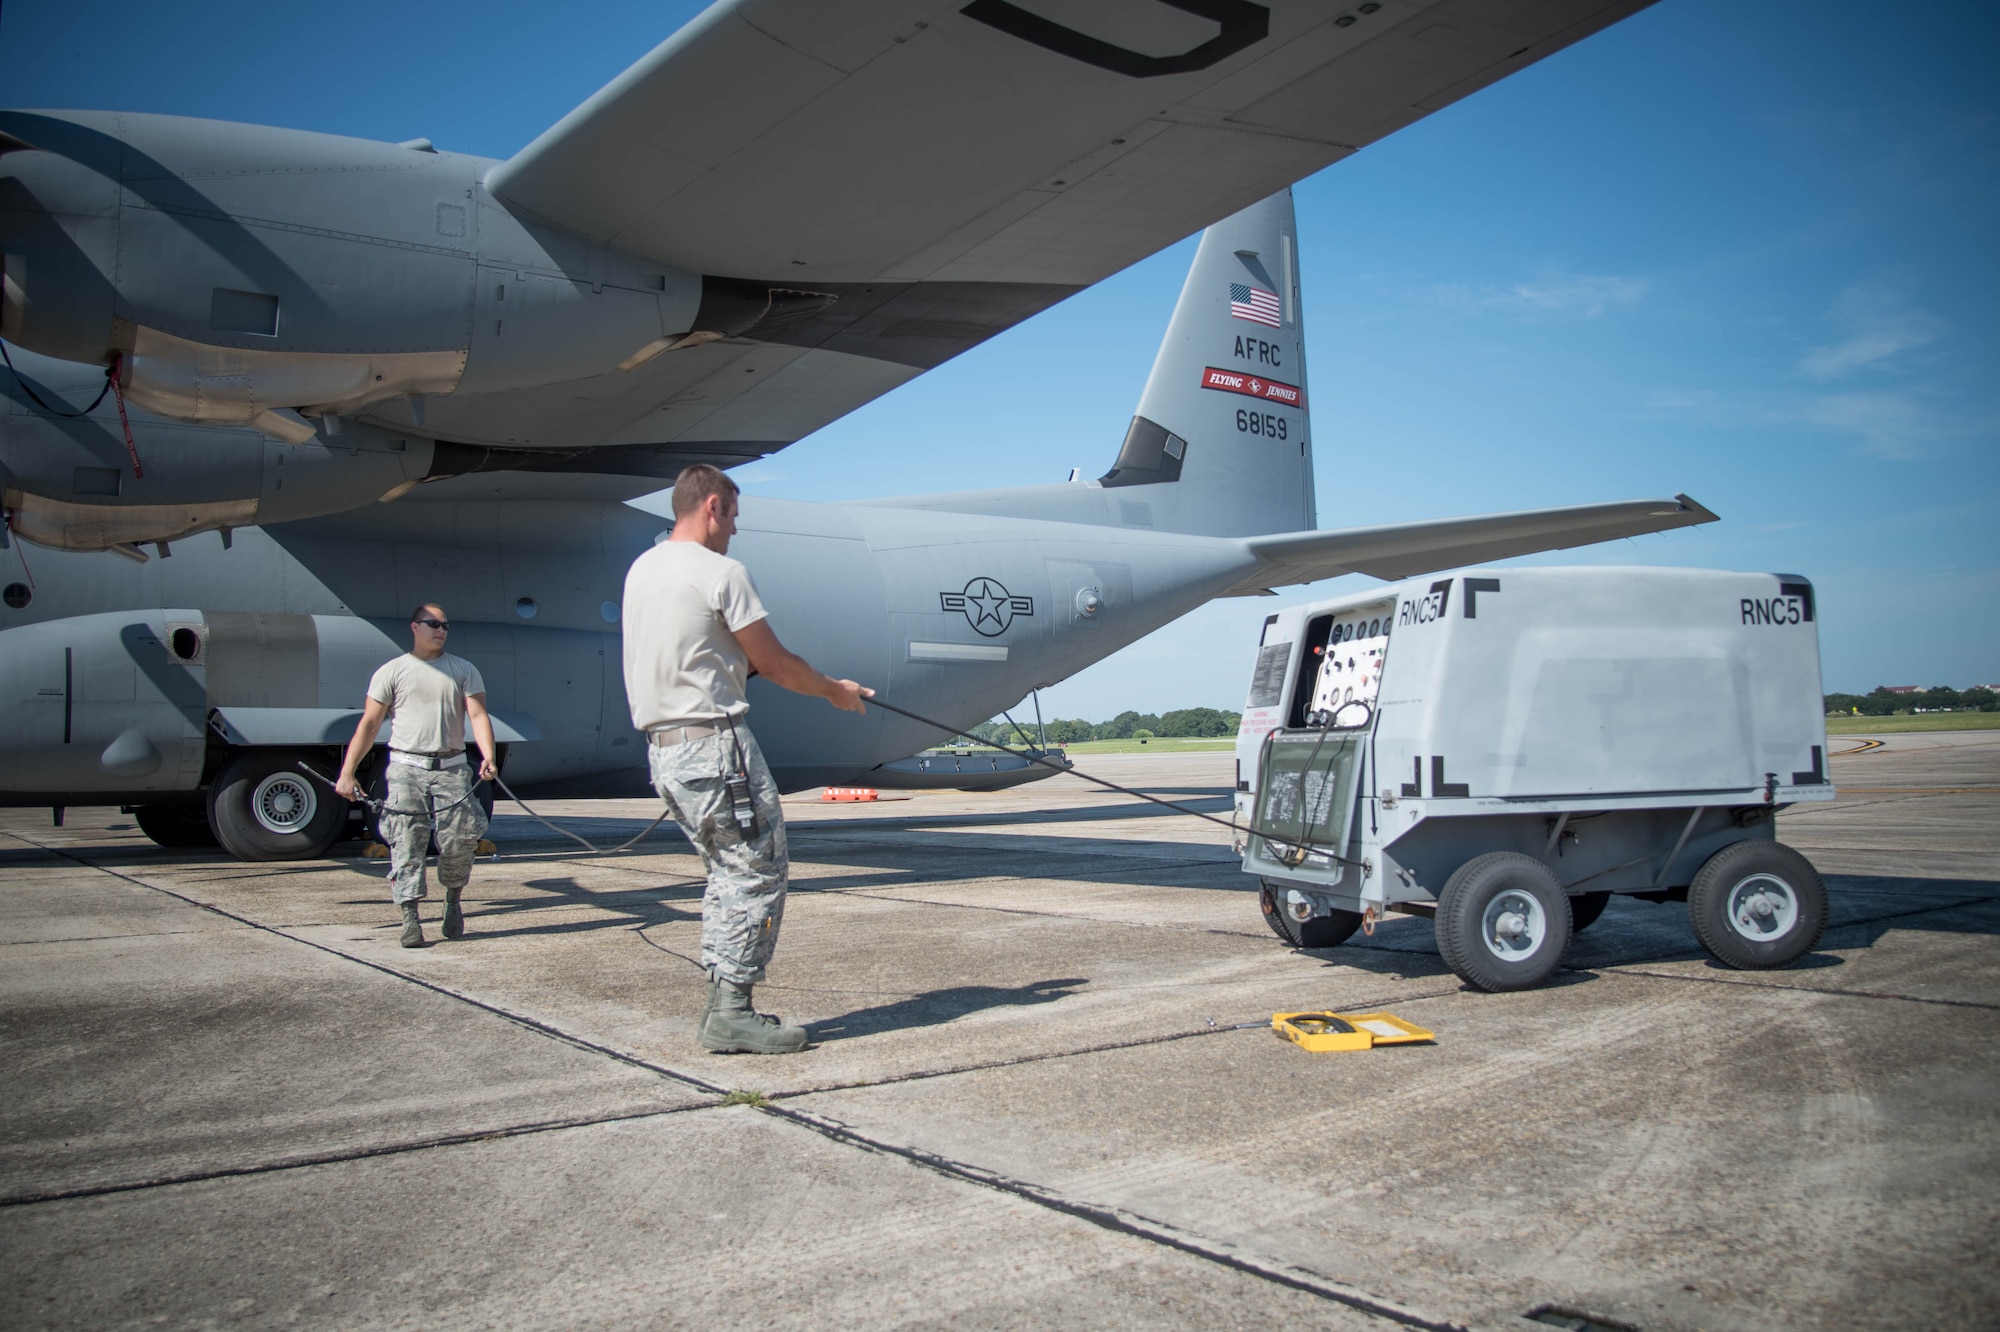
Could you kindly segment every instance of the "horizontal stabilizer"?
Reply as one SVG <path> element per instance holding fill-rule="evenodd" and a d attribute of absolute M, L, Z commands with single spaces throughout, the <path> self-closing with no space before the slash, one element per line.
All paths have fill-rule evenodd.
<path fill-rule="evenodd" d="M 1354 572 L 1391 580 L 1457 567 L 1717 521 L 1718 515 L 1684 494 L 1669 500 L 1638 500 L 1339 530 L 1283 534 L 1248 538 L 1245 544 L 1260 562 L 1230 592 L 1239 595 L 1266 588 L 1310 582 Z"/>

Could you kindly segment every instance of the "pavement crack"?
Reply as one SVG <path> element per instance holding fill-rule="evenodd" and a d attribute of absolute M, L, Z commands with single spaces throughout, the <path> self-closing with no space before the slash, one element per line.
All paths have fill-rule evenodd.
<path fill-rule="evenodd" d="M 327 954 L 407 982 L 481 1010 L 549 1038 L 598 1055 L 678 1081 L 719 1097 L 730 1089 L 667 1066 L 566 1031 L 557 1026 L 373 960 L 280 929 L 157 884 L 102 866 L 62 849 L 43 846 L 48 850 L 86 867 L 212 913 L 248 927 Z"/>
<path fill-rule="evenodd" d="M 1602 974 L 1640 977 L 1694 983 L 1781 990 L 1813 995 L 1881 1000 L 1995 1011 L 2000 1011 L 2000 1004 L 1969 1000 L 1919 996 L 1874 990 L 1825 988 L 1752 979 L 1747 977 L 1706 976 L 1652 971 L 1629 967 L 1614 966 L 1600 969 Z"/>
<path fill-rule="evenodd" d="M 757 1109 L 833 1141 L 868 1152 L 895 1157 L 926 1171 L 1002 1193 L 1115 1233 L 1151 1242 L 1253 1277 L 1323 1298 L 1403 1325 L 1445 1332 L 1470 1332 L 1466 1324 L 1439 1317 L 1307 1269 L 1242 1251 L 1234 1246 L 1116 1206 L 1075 1199 L 1029 1181 L 1014 1178 L 960 1160 L 874 1137 L 832 1118 L 785 1105 L 767 1104 Z"/>
<path fill-rule="evenodd" d="M 270 1161 L 212 1168 L 147 1178 L 0 1197 L 0 1209 L 154 1189 L 205 1181 L 276 1173 L 470 1144 L 615 1123 L 623 1123 L 715 1108 L 711 1102 L 612 1115 L 576 1117 L 470 1130 L 394 1143 L 297 1155 Z"/>
<path fill-rule="evenodd" d="M 769 1093 L 773 1101 L 794 1100 L 807 1096 L 901 1085 L 966 1074 L 1166 1044 L 1186 1039 L 1250 1030 L 1269 1030 L 1266 1020 L 1244 1023 L 1207 1025 L 1081 1047 L 1021 1055 L 942 1068 L 919 1070 L 897 1075 Z M 1405 1005 L 1461 994 L 1462 987 L 1455 986 L 1451 989 L 1343 1004 L 1345 1011 L 1368 1012 L 1386 1004 Z"/>

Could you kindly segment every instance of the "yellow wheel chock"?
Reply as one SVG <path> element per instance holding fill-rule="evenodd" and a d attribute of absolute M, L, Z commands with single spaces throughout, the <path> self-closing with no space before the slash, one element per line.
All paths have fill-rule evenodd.
<path fill-rule="evenodd" d="M 1273 1013 L 1271 1023 L 1274 1032 L 1310 1052 L 1337 1052 L 1366 1050 L 1378 1045 L 1408 1044 L 1435 1040 L 1434 1033 L 1384 1012 L 1342 1014 L 1321 1011 Z"/>

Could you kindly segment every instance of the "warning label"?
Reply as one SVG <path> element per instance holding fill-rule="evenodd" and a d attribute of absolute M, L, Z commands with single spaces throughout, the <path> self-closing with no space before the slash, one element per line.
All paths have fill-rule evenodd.
<path fill-rule="evenodd" d="M 1208 367 L 1203 372 L 1201 383 L 1203 388 L 1235 393 L 1296 408 L 1303 406 L 1303 395 L 1299 387 L 1240 371 Z"/>

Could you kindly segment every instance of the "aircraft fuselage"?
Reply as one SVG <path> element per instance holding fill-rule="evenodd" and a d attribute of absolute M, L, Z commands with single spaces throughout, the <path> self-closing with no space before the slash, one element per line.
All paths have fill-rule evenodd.
<path fill-rule="evenodd" d="M 114 555 L 36 551 L 33 599 L 0 634 L 0 694 L 23 700 L 11 717 L 0 713 L 0 745 L 14 758 L 0 777 L 0 801 L 12 803 L 142 803 L 200 787 L 231 725 L 261 741 L 314 748 L 337 713 L 358 710 L 369 673 L 406 646 L 408 609 L 419 601 L 442 602 L 453 620 L 450 648 L 481 667 L 493 711 L 529 742 L 510 745 L 505 775 L 522 790 L 640 790 L 645 754 L 624 702 L 618 603 L 628 562 L 669 527 L 665 519 L 624 504 L 595 501 L 431 500 L 437 544 L 409 540 L 410 526 L 369 531 L 380 510 L 235 534 L 232 550 L 210 535 L 178 544 L 172 557 L 140 565 Z M 1015 704 L 1029 688 L 1063 679 L 1208 599 L 1254 563 L 1234 541 L 1068 524 L 855 505 L 825 505 L 749 498 L 732 552 L 752 570 L 781 640 L 825 671 L 863 681 L 906 708 L 962 728 Z M 859 719 L 754 680 L 752 726 L 787 790 L 846 780 L 944 737 L 878 709 Z"/>

